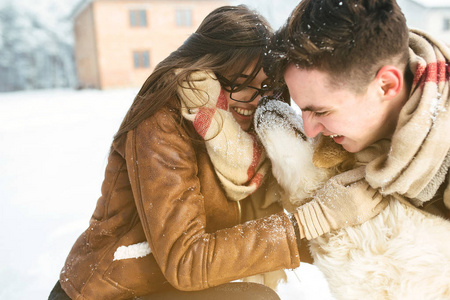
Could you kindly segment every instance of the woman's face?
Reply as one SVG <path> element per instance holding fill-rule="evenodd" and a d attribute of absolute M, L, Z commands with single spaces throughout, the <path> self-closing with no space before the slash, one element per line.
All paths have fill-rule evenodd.
<path fill-rule="evenodd" d="M 268 78 L 262 69 L 261 69 L 253 80 L 249 83 L 247 87 L 235 92 L 229 92 L 230 86 L 225 86 L 224 93 L 228 103 L 229 110 L 232 114 L 234 118 L 244 131 L 248 131 L 252 127 L 254 114 L 258 103 L 262 96 L 270 93 L 272 91 L 267 91 L 267 80 Z M 231 84 L 234 86 L 238 86 L 244 82 L 249 76 L 253 70 L 254 64 L 248 67 L 242 74 L 239 74 L 238 78 Z M 249 101 L 247 102 L 238 102 L 240 101 Z"/>

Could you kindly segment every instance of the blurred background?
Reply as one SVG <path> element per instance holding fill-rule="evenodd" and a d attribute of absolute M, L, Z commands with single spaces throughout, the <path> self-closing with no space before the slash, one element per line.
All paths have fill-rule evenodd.
<path fill-rule="evenodd" d="M 56 282 L 65 259 L 75 240 L 87 226 L 99 195 L 109 148 L 113 136 L 139 88 L 158 62 L 179 46 L 198 26 L 202 20 L 212 9 L 225 4 L 245 4 L 257 10 L 267 18 L 274 29 L 279 29 L 299 0 L 249 0 L 235 1 L 199 0 L 0 0 L 0 197 L 1 201 L 0 218 L 0 299 L 45 299 Z M 450 44 L 450 0 L 399 0 L 409 26 L 426 30 L 445 42 Z M 302 264 L 299 269 L 288 271 L 288 282 L 280 287 L 278 292 L 282 299 L 332 299 L 322 274 L 313 266 Z"/>
<path fill-rule="evenodd" d="M 133 87 L 139 87 L 158 62 L 179 46 L 198 26 L 206 14 L 216 7 L 227 4 L 245 3 L 262 13 L 276 29 L 283 23 L 299 0 L 245 0 L 239 1 L 217 0 L 179 0 L 160 1 L 152 0 L 137 1 L 79 0 L 0 0 L 0 92 L 23 90 L 58 88 L 92 88 L 103 89 Z M 409 26 L 426 30 L 448 43 L 450 42 L 450 0 L 398 0 L 408 20 Z"/>
<path fill-rule="evenodd" d="M 238 4 L 238 1 L 218 0 L 170 0 L 164 1 L 146 0 L 142 1 L 74 0 L 20 0 L 16 1 L 0 0 L 0 92 L 23 90 L 58 88 L 92 88 L 103 89 L 133 87 L 139 87 L 157 64 L 180 45 L 195 30 L 206 15 L 216 7 L 229 4 Z M 274 0 L 272 1 L 242 1 L 263 13 L 276 28 L 281 24 L 298 1 L 288 1 Z"/>

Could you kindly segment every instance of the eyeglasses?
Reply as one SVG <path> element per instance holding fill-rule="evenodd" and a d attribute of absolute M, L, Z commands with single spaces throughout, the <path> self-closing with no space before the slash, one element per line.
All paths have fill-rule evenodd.
<path fill-rule="evenodd" d="M 249 85 L 245 86 L 241 84 L 237 84 L 230 81 L 226 78 L 220 74 L 216 74 L 217 77 L 223 88 L 229 92 L 231 99 L 238 102 L 247 103 L 251 102 L 259 96 L 263 97 L 265 93 L 266 94 L 272 93 L 273 89 L 268 83 L 263 82 L 260 89 Z"/>

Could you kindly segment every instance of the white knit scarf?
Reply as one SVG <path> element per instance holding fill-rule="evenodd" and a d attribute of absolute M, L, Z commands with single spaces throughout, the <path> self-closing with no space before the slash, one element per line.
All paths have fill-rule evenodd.
<path fill-rule="evenodd" d="M 213 72 L 207 71 L 198 71 L 191 74 L 187 82 L 178 88 L 178 95 L 181 101 L 181 109 L 182 115 L 186 120 L 191 121 L 198 134 L 204 139 L 207 151 L 219 179 L 222 184 L 227 195 L 231 199 L 237 201 L 242 200 L 257 190 L 264 181 L 270 167 L 270 162 L 266 157 L 264 150 L 254 134 L 243 131 L 232 115 L 228 110 L 228 104 L 223 91 Z"/>
<path fill-rule="evenodd" d="M 386 194 L 398 193 L 412 199 L 417 199 L 417 206 L 431 198 L 448 175 L 450 140 L 449 82 L 450 76 L 450 50 L 446 45 L 424 33 L 417 30 L 410 30 L 410 68 L 414 75 L 414 80 L 409 98 L 401 111 L 396 129 L 392 139 L 389 153 L 374 160 L 367 167 L 366 180 L 374 187 L 380 188 Z"/>

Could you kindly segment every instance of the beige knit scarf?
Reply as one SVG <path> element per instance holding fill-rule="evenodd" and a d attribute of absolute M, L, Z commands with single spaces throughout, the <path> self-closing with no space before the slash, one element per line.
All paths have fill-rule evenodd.
<path fill-rule="evenodd" d="M 409 98 L 401 111 L 396 129 L 391 142 L 390 151 L 368 164 L 366 178 L 372 187 L 381 188 L 382 193 L 389 194 L 398 193 L 411 199 L 419 206 L 433 197 L 447 176 L 450 163 L 449 151 L 450 147 L 450 112 L 449 108 L 450 50 L 446 45 L 418 30 L 410 30 L 410 68 L 414 75 L 414 80 Z"/>
<path fill-rule="evenodd" d="M 204 139 L 207 151 L 220 181 L 228 197 L 233 200 L 238 201 L 243 199 L 255 192 L 265 179 L 270 167 L 270 162 L 266 157 L 264 150 L 254 134 L 244 132 L 228 110 L 228 104 L 222 89 L 213 72 L 207 71 L 198 71 L 191 74 L 187 82 L 178 88 L 178 95 L 181 101 L 181 109 L 182 115 L 186 120 L 191 121 L 198 134 Z"/>

